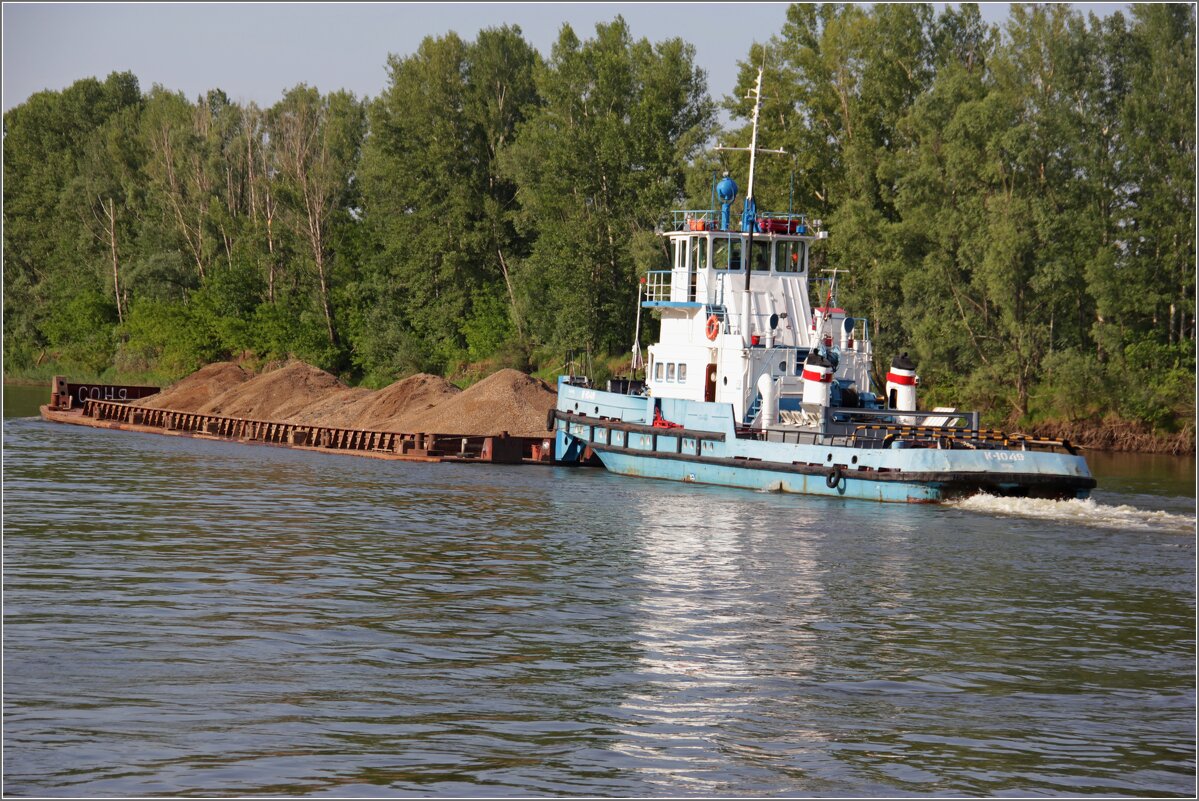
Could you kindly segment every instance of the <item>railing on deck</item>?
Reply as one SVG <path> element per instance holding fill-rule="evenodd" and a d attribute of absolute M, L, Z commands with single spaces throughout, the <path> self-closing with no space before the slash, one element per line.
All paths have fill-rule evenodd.
<path fill-rule="evenodd" d="M 855 318 L 855 323 L 853 335 L 855 342 L 870 342 L 871 338 L 870 333 L 870 321 L 866 318 Z"/>
<path fill-rule="evenodd" d="M 792 213 L 761 213 L 757 216 L 758 226 L 763 232 L 772 233 L 804 234 L 809 233 L 806 214 Z"/>
<path fill-rule="evenodd" d="M 647 279 L 645 301 L 670 301 L 672 288 L 672 271 L 649 271 L 647 275 Z"/>
<path fill-rule="evenodd" d="M 720 211 L 716 209 L 680 209 L 672 211 L 671 230 L 680 231 L 719 231 Z M 796 233 L 801 234 L 810 233 L 807 215 L 799 213 L 770 213 L 762 212 L 757 215 L 758 228 L 765 233 Z M 729 230 L 736 232 L 741 230 L 741 215 L 730 212 Z"/>
<path fill-rule="evenodd" d="M 385 453 L 500 463 L 520 463 L 531 445 L 538 442 L 539 438 L 513 437 L 505 433 L 495 436 L 393 432 L 342 428 L 251 419 L 132 406 L 127 403 L 87 399 L 83 405 L 83 414 L 98 420 L 232 439 L 336 450 Z"/>
<path fill-rule="evenodd" d="M 673 210 L 672 215 L 672 230 L 680 231 L 689 230 L 716 230 L 720 216 L 719 211 L 712 209 L 704 209 L 700 210 Z"/>

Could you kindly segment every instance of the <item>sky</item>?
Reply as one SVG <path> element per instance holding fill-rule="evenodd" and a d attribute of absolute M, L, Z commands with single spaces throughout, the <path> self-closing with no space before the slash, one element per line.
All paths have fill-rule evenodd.
<path fill-rule="evenodd" d="M 3 3 L 3 107 L 6 112 L 39 90 L 62 90 L 78 79 L 129 70 L 137 76 L 144 92 L 157 83 L 194 99 L 210 89 L 219 88 L 236 101 L 272 105 L 289 88 L 302 82 L 324 91 L 347 89 L 359 96 L 377 97 L 386 86 L 388 54 L 413 54 L 423 38 L 453 31 L 469 41 L 483 28 L 515 23 L 533 47 L 547 56 L 563 23 L 569 23 L 581 39 L 592 36 L 595 25 L 622 14 L 635 37 L 656 41 L 677 36 L 695 45 L 698 65 L 707 72 L 710 95 L 719 100 L 733 91 L 738 61 L 746 58 L 753 42 L 764 42 L 782 29 L 787 3 L 194 3 Z M 1008 15 L 1008 3 L 982 3 L 982 14 L 987 21 L 1002 22 Z M 1083 3 L 1075 7 L 1103 15 L 1126 5 L 1119 3 Z"/>

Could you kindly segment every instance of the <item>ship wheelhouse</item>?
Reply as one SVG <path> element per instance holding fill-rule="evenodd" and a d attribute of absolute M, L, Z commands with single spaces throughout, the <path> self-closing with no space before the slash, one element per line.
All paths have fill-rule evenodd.
<path fill-rule="evenodd" d="M 820 344 L 813 322 L 823 323 L 823 309 L 813 309 L 809 297 L 810 250 L 813 244 L 828 237 L 800 215 L 761 216 L 758 221 L 761 232 L 749 232 L 717 229 L 715 211 L 676 211 L 673 230 L 662 232 L 668 243 L 672 269 L 649 272 L 642 306 L 661 316 L 659 342 L 650 346 L 645 379 L 651 396 L 731 403 L 737 420 L 748 426 L 757 415 L 763 375 L 773 382 L 783 409 L 801 404 L 803 363 L 809 351 Z M 854 352 L 842 354 L 837 379 L 843 385 L 869 388 L 869 340 L 867 322 L 850 320 L 849 335 L 836 338 L 831 347 Z M 844 329 L 845 318 L 838 308 L 830 315 L 828 328 Z M 744 291 L 746 266 L 751 269 L 749 294 Z"/>

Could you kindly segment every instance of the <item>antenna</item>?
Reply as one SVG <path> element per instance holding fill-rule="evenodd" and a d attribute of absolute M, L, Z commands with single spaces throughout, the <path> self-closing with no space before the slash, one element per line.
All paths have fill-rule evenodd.
<path fill-rule="evenodd" d="M 744 344 L 748 346 L 751 341 L 750 326 L 751 322 L 750 307 L 750 288 L 754 234 L 757 227 L 756 218 L 756 203 L 754 193 L 756 158 L 757 153 L 788 155 L 785 150 L 777 149 L 758 149 L 758 126 L 762 96 L 761 88 L 764 72 L 764 59 L 762 68 L 760 67 L 755 86 L 746 97 L 753 100 L 751 144 L 748 148 L 740 148 L 717 146 L 716 151 L 748 151 L 750 155 L 749 178 L 743 213 L 742 230 L 748 233 L 746 249 L 743 261 L 745 272 L 744 293 L 742 315 L 742 336 Z"/>

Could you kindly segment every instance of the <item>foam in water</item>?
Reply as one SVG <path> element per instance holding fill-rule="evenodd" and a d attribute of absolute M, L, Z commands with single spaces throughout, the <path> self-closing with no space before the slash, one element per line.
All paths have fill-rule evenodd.
<path fill-rule="evenodd" d="M 1053 500 L 1049 499 L 1000 497 L 980 494 L 949 504 L 958 508 L 976 512 L 1053 520 L 1084 525 L 1125 529 L 1188 532 L 1195 530 L 1195 517 L 1162 511 L 1142 509 L 1127 505 L 1112 506 L 1097 503 L 1094 499 Z"/>

